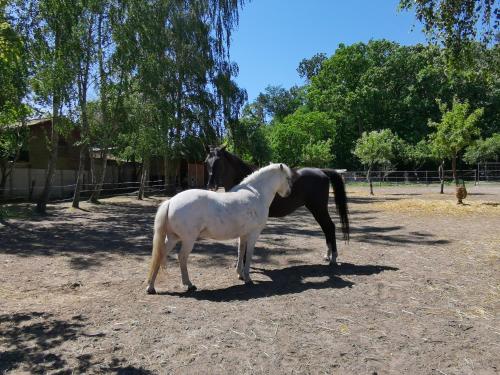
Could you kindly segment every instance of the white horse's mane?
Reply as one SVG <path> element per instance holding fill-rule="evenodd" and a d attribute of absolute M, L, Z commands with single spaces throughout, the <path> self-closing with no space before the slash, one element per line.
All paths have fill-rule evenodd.
<path fill-rule="evenodd" d="M 292 173 L 289 167 L 284 164 L 275 163 L 261 168 L 255 171 L 251 174 L 244 178 L 237 186 L 247 185 L 257 180 L 263 175 L 270 171 L 277 170 L 279 170 L 281 165 L 283 166 L 283 169 L 287 174 L 290 179 L 292 177 Z"/>

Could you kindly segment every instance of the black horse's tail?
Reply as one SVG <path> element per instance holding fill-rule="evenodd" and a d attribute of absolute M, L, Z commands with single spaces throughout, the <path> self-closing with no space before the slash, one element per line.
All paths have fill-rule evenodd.
<path fill-rule="evenodd" d="M 349 214 L 347 202 L 347 198 L 344 181 L 342 177 L 339 173 L 332 169 L 321 169 L 330 179 L 334 192 L 334 196 L 336 207 L 337 212 L 340 218 L 344 240 L 349 242 Z"/>

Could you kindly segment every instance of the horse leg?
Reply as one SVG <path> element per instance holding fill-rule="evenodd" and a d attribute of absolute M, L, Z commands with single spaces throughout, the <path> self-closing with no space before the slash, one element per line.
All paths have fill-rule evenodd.
<path fill-rule="evenodd" d="M 255 246 L 255 244 L 260 234 L 261 230 L 252 233 L 247 236 L 245 256 L 244 257 L 244 264 L 243 269 L 244 267 L 243 278 L 246 284 L 252 284 L 252 281 L 249 275 L 250 267 Z"/>
<path fill-rule="evenodd" d="M 247 237 L 243 236 L 239 238 L 238 251 L 238 252 L 237 273 L 240 280 L 244 280 L 243 270 L 245 262 L 246 253 L 247 245 Z"/>
<path fill-rule="evenodd" d="M 336 265 L 336 261 L 338 254 L 336 243 L 335 226 L 328 212 L 328 206 L 322 207 L 324 206 L 306 204 L 306 206 L 313 215 L 315 219 L 318 223 L 322 229 L 325 235 L 327 247 L 327 251 L 324 259 L 330 263 L 330 265 Z"/>
<path fill-rule="evenodd" d="M 156 250 L 159 253 L 155 254 L 155 249 L 153 252 L 153 259 L 150 267 L 150 271 L 148 279 L 148 285 L 146 291 L 149 294 L 156 294 L 156 291 L 154 287 L 155 280 L 158 274 L 160 266 L 166 270 L 166 265 L 167 257 L 170 251 L 174 248 L 178 241 L 178 237 L 173 234 L 169 234 L 163 239 L 161 233 L 155 233 L 153 241 L 153 246 L 158 247 Z"/>
<path fill-rule="evenodd" d="M 182 283 L 185 287 L 186 286 L 188 291 L 196 290 L 196 286 L 192 284 L 189 278 L 187 267 L 187 260 L 193 248 L 194 244 L 194 240 L 183 240 L 181 249 L 178 256 L 181 273 Z"/>

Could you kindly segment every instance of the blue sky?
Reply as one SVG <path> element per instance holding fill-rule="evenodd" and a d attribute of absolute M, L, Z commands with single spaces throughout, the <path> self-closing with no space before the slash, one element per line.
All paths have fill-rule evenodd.
<path fill-rule="evenodd" d="M 269 85 L 279 85 L 288 88 L 295 84 L 304 84 L 295 69 L 303 58 L 308 58 L 319 52 L 324 52 L 329 56 L 333 54 L 339 43 L 349 44 L 383 38 L 407 45 L 425 42 L 425 37 L 412 12 L 401 12 L 397 10 L 399 0 L 253 0 L 244 6 L 240 13 L 240 22 L 238 28 L 233 32 L 231 48 L 231 59 L 239 65 L 240 73 L 236 80 L 240 87 L 246 88 L 250 102 Z"/>

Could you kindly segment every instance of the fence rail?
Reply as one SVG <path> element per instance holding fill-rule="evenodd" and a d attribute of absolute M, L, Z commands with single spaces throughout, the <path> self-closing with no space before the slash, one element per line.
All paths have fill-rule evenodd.
<path fill-rule="evenodd" d="M 428 184 L 440 182 L 440 177 L 437 170 L 427 170 L 423 171 L 371 171 L 371 180 L 374 182 L 380 182 L 398 184 Z M 496 171 L 488 170 L 489 173 L 485 175 L 477 172 L 479 171 L 475 169 L 473 170 L 457 170 L 457 176 L 459 180 L 470 181 L 477 183 L 482 180 L 493 181 L 500 181 L 500 170 Z M 346 182 L 363 182 L 367 181 L 367 171 L 346 171 L 343 175 Z M 453 179 L 453 175 L 451 170 L 444 170 L 444 180 L 449 181 Z"/>
<path fill-rule="evenodd" d="M 129 181 L 127 182 L 118 182 L 104 183 L 101 190 L 100 197 L 109 197 L 119 195 L 132 195 L 137 194 L 141 183 L 137 181 Z M 2 198 L 9 201 L 32 200 L 38 195 L 33 194 L 33 190 L 28 188 L 8 188 L 4 189 L 0 189 L 0 202 Z M 76 184 L 68 184 L 64 185 L 51 185 L 51 193 L 52 197 L 49 197 L 50 202 L 60 202 L 71 201 L 73 196 Z M 168 190 L 176 190 L 175 184 L 169 184 L 166 186 L 163 180 L 151 180 L 146 182 L 145 189 L 145 194 L 160 193 L 164 193 Z M 89 198 L 93 190 L 93 184 L 83 184 L 80 192 L 82 200 Z"/>
<path fill-rule="evenodd" d="M 440 182 L 439 174 L 437 170 L 426 170 L 424 171 L 371 171 L 371 177 L 373 183 L 400 185 L 409 184 L 431 184 Z M 478 167 L 477 169 L 457 170 L 457 177 L 461 180 L 472 182 L 476 184 L 483 182 L 500 182 L 500 162 L 496 169 Z M 133 195 L 138 193 L 140 182 L 136 181 L 128 181 L 124 182 L 105 182 L 102 187 L 100 197 L 109 197 L 119 195 Z M 41 187 L 32 186 L 24 188 L 10 188 L 0 189 L 0 201 L 33 201 L 39 194 Z M 51 202 L 56 202 L 71 201 L 76 184 L 63 184 L 51 186 Z M 151 180 L 146 182 L 145 194 L 163 193 L 177 191 L 181 188 L 172 182 L 166 186 L 164 180 Z M 347 171 L 343 173 L 344 180 L 348 183 L 367 182 L 367 171 Z M 81 196 L 82 200 L 89 198 L 93 190 L 93 185 L 87 183 L 82 185 Z M 451 181 L 453 178 L 451 170 L 444 170 L 444 177 L 445 181 Z"/>

